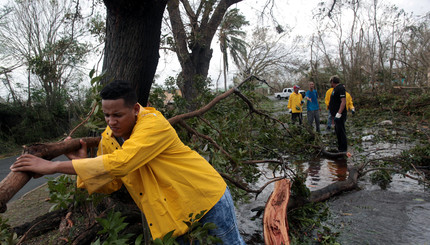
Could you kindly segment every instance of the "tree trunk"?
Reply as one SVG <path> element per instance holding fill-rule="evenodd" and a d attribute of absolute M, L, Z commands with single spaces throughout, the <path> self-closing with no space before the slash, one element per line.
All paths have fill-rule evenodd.
<path fill-rule="evenodd" d="M 196 13 L 190 8 L 186 8 L 186 13 L 190 19 L 191 31 L 188 37 L 186 27 L 181 18 L 181 13 L 179 9 L 179 0 L 172 0 L 168 2 L 168 10 L 174 38 L 175 40 L 175 51 L 181 66 L 182 70 L 178 77 L 178 85 L 191 110 L 198 108 L 194 100 L 199 94 L 199 89 L 206 81 L 208 74 L 209 66 L 213 51 L 211 48 L 211 43 L 218 27 L 220 24 L 228 8 L 241 0 L 222 0 L 215 6 L 208 3 L 203 6 L 203 10 Z"/>
<path fill-rule="evenodd" d="M 113 79 L 126 80 L 131 82 L 135 88 L 138 96 L 138 101 L 141 105 L 146 106 L 159 58 L 159 49 L 161 30 L 162 17 L 168 0 L 104 0 L 107 9 L 106 30 L 106 39 L 103 69 L 106 73 L 105 84 Z"/>

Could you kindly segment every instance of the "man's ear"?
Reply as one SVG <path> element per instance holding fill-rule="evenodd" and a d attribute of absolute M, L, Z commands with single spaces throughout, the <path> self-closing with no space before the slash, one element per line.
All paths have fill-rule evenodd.
<path fill-rule="evenodd" d="M 140 110 L 140 106 L 137 102 L 134 106 L 133 111 L 134 109 L 135 114 L 138 114 Z"/>

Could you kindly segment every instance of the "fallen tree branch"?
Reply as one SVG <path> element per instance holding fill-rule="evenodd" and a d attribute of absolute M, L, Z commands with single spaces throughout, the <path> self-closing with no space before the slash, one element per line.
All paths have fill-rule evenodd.
<path fill-rule="evenodd" d="M 219 145 L 210 137 L 206 135 L 200 133 L 191 127 L 183 121 L 182 120 L 178 122 L 180 126 L 181 126 L 185 129 L 193 134 L 210 142 L 215 148 L 219 150 L 233 163 L 235 169 L 238 165 L 238 164 L 228 152 L 226 151 Z"/>
<path fill-rule="evenodd" d="M 219 95 L 206 105 L 199 109 L 194 111 L 175 116 L 167 120 L 169 121 L 171 125 L 176 125 L 179 121 L 184 120 L 202 115 L 208 111 L 217 104 L 217 103 L 226 98 L 235 92 L 240 86 L 249 81 L 253 79 L 259 80 L 260 81 L 264 81 L 254 76 L 250 76 L 240 83 L 238 86 L 234 87 L 220 95 Z"/>
<path fill-rule="evenodd" d="M 81 146 L 79 139 L 73 139 L 71 140 L 53 143 L 39 144 L 28 146 L 24 146 L 24 153 L 32 154 L 47 160 L 50 160 L 61 155 L 66 153 L 71 152 L 78 150 Z M 6 212 L 7 208 L 6 204 L 32 177 L 32 173 L 24 172 L 10 172 L 0 183 L 0 213 Z M 83 138 L 89 148 L 97 146 L 100 140 L 100 137 L 93 137 L 89 138 Z"/>
<path fill-rule="evenodd" d="M 251 113 L 255 113 L 270 119 L 278 123 L 287 131 L 288 135 L 292 136 L 291 132 L 286 128 L 284 123 L 278 119 L 271 117 L 271 116 L 256 109 L 255 108 L 250 100 L 245 96 L 238 90 L 235 90 L 234 93 L 238 96 L 247 104 L 249 108 Z"/>

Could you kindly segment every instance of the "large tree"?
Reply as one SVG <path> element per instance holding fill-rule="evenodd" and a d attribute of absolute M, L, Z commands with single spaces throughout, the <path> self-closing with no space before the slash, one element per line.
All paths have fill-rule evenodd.
<path fill-rule="evenodd" d="M 173 36 L 175 41 L 174 48 L 182 69 L 178 77 L 178 85 L 181 90 L 184 97 L 190 105 L 190 108 L 194 108 L 195 103 L 194 99 L 198 96 L 198 85 L 204 83 L 207 77 L 211 58 L 213 52 L 211 45 L 214 36 L 218 28 L 222 21 L 225 14 L 230 6 L 243 0 L 218 0 L 220 1 L 203 0 L 199 2 L 194 6 L 187 0 L 172 0 L 168 2 L 168 9 Z M 180 10 L 181 3 L 189 23 L 185 24 Z"/>
<path fill-rule="evenodd" d="M 112 79 L 119 79 L 128 80 L 132 82 L 136 89 L 138 96 L 139 103 L 145 106 L 148 100 L 150 90 L 158 62 L 159 56 L 159 49 L 162 17 L 166 6 L 167 0 L 104 0 L 107 9 L 106 24 L 106 39 L 103 69 L 106 73 L 106 83 Z"/>

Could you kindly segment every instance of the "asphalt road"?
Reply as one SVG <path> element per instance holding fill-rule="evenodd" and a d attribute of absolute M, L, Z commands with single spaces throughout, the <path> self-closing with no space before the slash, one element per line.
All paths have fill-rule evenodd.
<path fill-rule="evenodd" d="M 12 201 L 18 199 L 25 194 L 30 191 L 42 185 L 48 181 L 46 177 L 55 177 L 61 175 L 59 174 L 55 174 L 53 175 L 48 175 L 35 179 L 32 178 L 10 201 Z M 0 159 L 0 177 L 2 181 L 10 172 L 10 167 L 14 162 L 18 156 L 13 156 L 15 157 L 3 158 L 5 159 Z M 68 160 L 67 156 L 62 155 L 52 160 Z"/>

